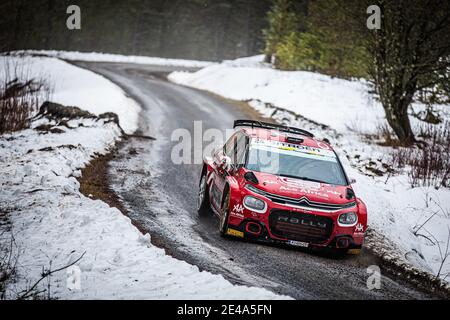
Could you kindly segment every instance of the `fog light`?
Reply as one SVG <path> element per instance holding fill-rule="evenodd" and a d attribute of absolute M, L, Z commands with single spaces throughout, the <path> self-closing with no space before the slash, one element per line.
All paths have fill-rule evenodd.
<path fill-rule="evenodd" d="M 339 238 L 336 243 L 337 248 L 344 249 L 348 248 L 350 243 L 349 239 L 345 237 L 341 237 L 343 238 Z"/>

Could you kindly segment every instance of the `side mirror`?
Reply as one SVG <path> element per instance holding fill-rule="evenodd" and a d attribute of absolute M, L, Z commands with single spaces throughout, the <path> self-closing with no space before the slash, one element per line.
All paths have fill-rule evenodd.
<path fill-rule="evenodd" d="M 222 172 L 225 171 L 229 171 L 231 168 L 231 161 L 230 157 L 226 156 L 223 156 L 218 166 L 218 167 Z"/>
<path fill-rule="evenodd" d="M 231 170 L 232 166 L 232 161 L 230 157 L 226 156 L 225 156 L 223 161 L 224 165 L 224 170 L 228 170 L 227 171 Z"/>

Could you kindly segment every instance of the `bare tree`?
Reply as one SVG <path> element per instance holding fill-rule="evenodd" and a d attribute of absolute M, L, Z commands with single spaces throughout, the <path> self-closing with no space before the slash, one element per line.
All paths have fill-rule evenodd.
<path fill-rule="evenodd" d="M 377 0 L 376 2 L 382 10 L 382 29 L 371 32 L 368 41 L 368 48 L 373 58 L 373 65 L 370 71 L 374 84 L 386 113 L 386 117 L 388 122 L 401 142 L 406 145 L 414 144 L 415 140 L 408 116 L 408 109 L 415 97 L 420 91 L 448 81 L 445 77 L 439 77 L 435 74 L 441 74 L 450 67 L 450 2 L 435 0 Z"/>

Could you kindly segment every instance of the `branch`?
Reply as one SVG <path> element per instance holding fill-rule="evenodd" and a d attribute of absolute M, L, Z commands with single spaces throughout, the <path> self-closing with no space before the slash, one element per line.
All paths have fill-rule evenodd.
<path fill-rule="evenodd" d="M 86 254 L 86 250 L 79 258 L 70 264 L 63 267 L 59 268 L 55 270 L 49 270 L 45 272 L 43 272 L 42 277 L 28 290 L 18 298 L 18 300 L 22 300 L 28 298 L 31 292 L 36 288 L 38 284 L 46 278 L 57 272 L 61 271 L 70 267 L 74 265 L 80 261 L 84 256 Z"/>

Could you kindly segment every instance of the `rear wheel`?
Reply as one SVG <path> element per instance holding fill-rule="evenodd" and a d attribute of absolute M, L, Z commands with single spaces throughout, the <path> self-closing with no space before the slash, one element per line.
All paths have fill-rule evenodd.
<path fill-rule="evenodd" d="M 228 191 L 226 191 L 225 199 L 222 206 L 222 214 L 220 218 L 219 227 L 219 231 L 221 236 L 224 237 L 226 234 L 228 227 L 229 208 L 230 196 L 230 192 Z"/>
<path fill-rule="evenodd" d="M 208 188 L 206 178 L 206 172 L 204 172 L 201 177 L 199 187 L 197 203 L 197 207 L 198 213 L 200 216 L 204 216 L 210 213 L 210 205 Z"/>

